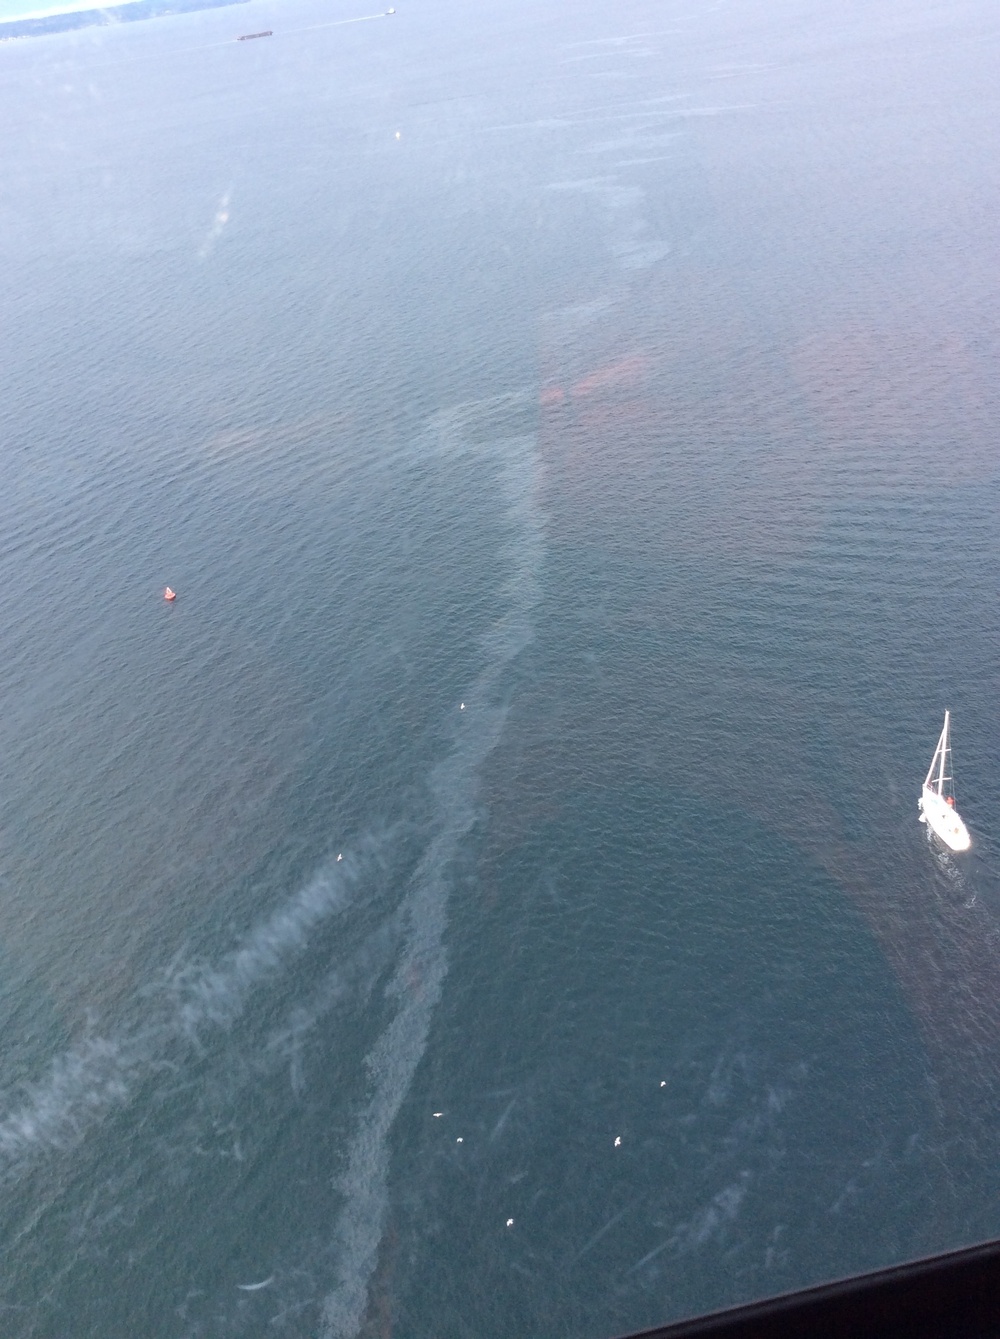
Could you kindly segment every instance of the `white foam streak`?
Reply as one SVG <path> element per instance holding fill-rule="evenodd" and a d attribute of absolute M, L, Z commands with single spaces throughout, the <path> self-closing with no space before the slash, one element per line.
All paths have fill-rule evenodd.
<path fill-rule="evenodd" d="M 325 1300 L 322 1318 L 322 1339 L 354 1339 L 364 1320 L 370 1280 L 376 1266 L 388 1202 L 389 1134 L 427 1045 L 432 1016 L 442 990 L 447 968 L 445 937 L 451 869 L 462 841 L 478 819 L 477 796 L 480 767 L 500 740 L 507 708 L 496 700 L 504 670 L 533 637 L 531 614 L 539 596 L 539 573 L 544 555 L 542 516 L 537 499 L 537 457 L 533 437 L 504 438 L 487 448 L 496 457 L 511 535 L 502 557 L 511 565 L 499 597 L 507 605 L 481 641 L 487 665 L 466 697 L 461 729 L 451 752 L 433 771 L 430 785 L 435 798 L 435 834 L 416 870 L 401 909 L 405 917 L 405 946 L 388 990 L 399 1002 L 398 1011 L 365 1058 L 372 1092 L 350 1144 L 345 1168 L 338 1182 L 345 1199 L 336 1230 L 337 1264 L 334 1286 Z M 438 421 L 439 450 L 463 450 L 462 416 L 453 415 Z M 497 414 L 505 402 L 493 402 L 478 412 Z"/>
<path fill-rule="evenodd" d="M 26 1087 L 20 1106 L 0 1120 L 0 1182 L 15 1183 L 45 1156 L 74 1148 L 113 1111 L 129 1104 L 142 1080 L 164 1068 L 174 1068 L 167 1056 L 179 1043 L 197 1047 L 205 1030 L 229 1030 L 238 1020 L 254 991 L 269 979 L 287 970 L 306 948 L 317 926 L 347 905 L 354 887 L 370 862 L 348 858 L 323 870 L 288 902 L 252 931 L 243 944 L 214 969 L 195 964 L 173 969 L 162 983 L 147 993 L 156 1002 L 146 1023 L 135 1031 L 115 1037 L 87 1036 L 54 1061 L 45 1080 Z"/>
<path fill-rule="evenodd" d="M 46 1081 L 28 1088 L 27 1097 L 21 1108 L 0 1122 L 0 1155 L 6 1180 L 15 1171 L 22 1171 L 40 1153 L 69 1147 L 79 1142 L 88 1129 L 114 1107 L 122 1105 L 128 1098 L 136 1062 L 126 1046 L 107 1038 L 88 1038 L 54 1062 Z"/>
<path fill-rule="evenodd" d="M 198 250 L 199 259 L 204 260 L 208 257 L 229 221 L 230 217 L 230 200 L 232 190 L 231 186 L 223 195 L 218 205 L 210 228 Z"/>
<path fill-rule="evenodd" d="M 357 871 L 352 861 L 344 861 L 321 872 L 287 904 L 251 933 L 244 945 L 213 971 L 195 967 L 174 978 L 178 995 L 177 1024 L 188 1040 L 196 1040 L 200 1030 L 206 1027 L 229 1028 L 243 1011 L 250 995 L 265 979 L 283 972 L 306 948 L 311 935 L 324 920 L 347 905 L 349 888 Z"/>

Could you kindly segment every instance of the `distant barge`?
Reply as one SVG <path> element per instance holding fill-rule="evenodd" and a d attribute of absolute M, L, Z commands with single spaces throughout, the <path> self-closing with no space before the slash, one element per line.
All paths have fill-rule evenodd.
<path fill-rule="evenodd" d="M 273 34 L 272 30 L 262 31 L 262 32 L 247 34 L 239 36 L 236 40 L 241 41 L 245 41 L 260 38 L 269 37 Z"/>

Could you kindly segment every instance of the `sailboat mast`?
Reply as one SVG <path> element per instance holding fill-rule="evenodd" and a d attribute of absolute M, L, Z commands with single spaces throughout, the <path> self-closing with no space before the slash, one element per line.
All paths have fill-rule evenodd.
<path fill-rule="evenodd" d="M 941 740 L 941 753 L 939 777 L 938 793 L 943 796 L 944 794 L 944 783 L 946 775 L 946 762 L 948 750 L 948 737 L 949 731 L 950 711 L 946 708 L 944 723 Z"/>

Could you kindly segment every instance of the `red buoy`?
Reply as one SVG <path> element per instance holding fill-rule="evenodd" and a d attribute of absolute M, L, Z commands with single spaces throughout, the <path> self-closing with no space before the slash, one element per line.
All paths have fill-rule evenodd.
<path fill-rule="evenodd" d="M 174 601 L 176 598 L 176 594 L 169 586 L 165 588 L 164 597 L 166 601 Z"/>

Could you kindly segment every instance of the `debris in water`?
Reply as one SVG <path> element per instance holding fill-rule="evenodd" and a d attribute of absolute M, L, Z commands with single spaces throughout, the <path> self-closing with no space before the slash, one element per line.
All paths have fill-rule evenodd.
<path fill-rule="evenodd" d="M 660 1088 L 664 1088 L 666 1086 L 666 1082 L 667 1081 L 663 1080 L 660 1083 Z"/>
<path fill-rule="evenodd" d="M 342 853 L 338 853 L 337 859 L 337 863 L 338 862 L 342 861 Z"/>
<path fill-rule="evenodd" d="M 250 1292 L 258 1291 L 270 1285 L 274 1280 L 275 1275 L 271 1275 L 266 1279 L 260 1282 L 240 1285 L 236 1285 L 239 1290 Z"/>
<path fill-rule="evenodd" d="M 506 1226 L 509 1228 L 514 1225 L 514 1219 L 509 1217 L 506 1221 Z"/>
<path fill-rule="evenodd" d="M 461 1137 L 457 1137 L 456 1142 L 460 1144 L 464 1142 L 463 1138 Z"/>
<path fill-rule="evenodd" d="M 615 1137 L 614 1146 L 619 1147 L 622 1141 L 620 1136 Z"/>
<path fill-rule="evenodd" d="M 436 1112 L 432 1113 L 435 1118 L 440 1118 L 443 1114 L 443 1112 L 438 1111 L 440 1112 Z"/>

